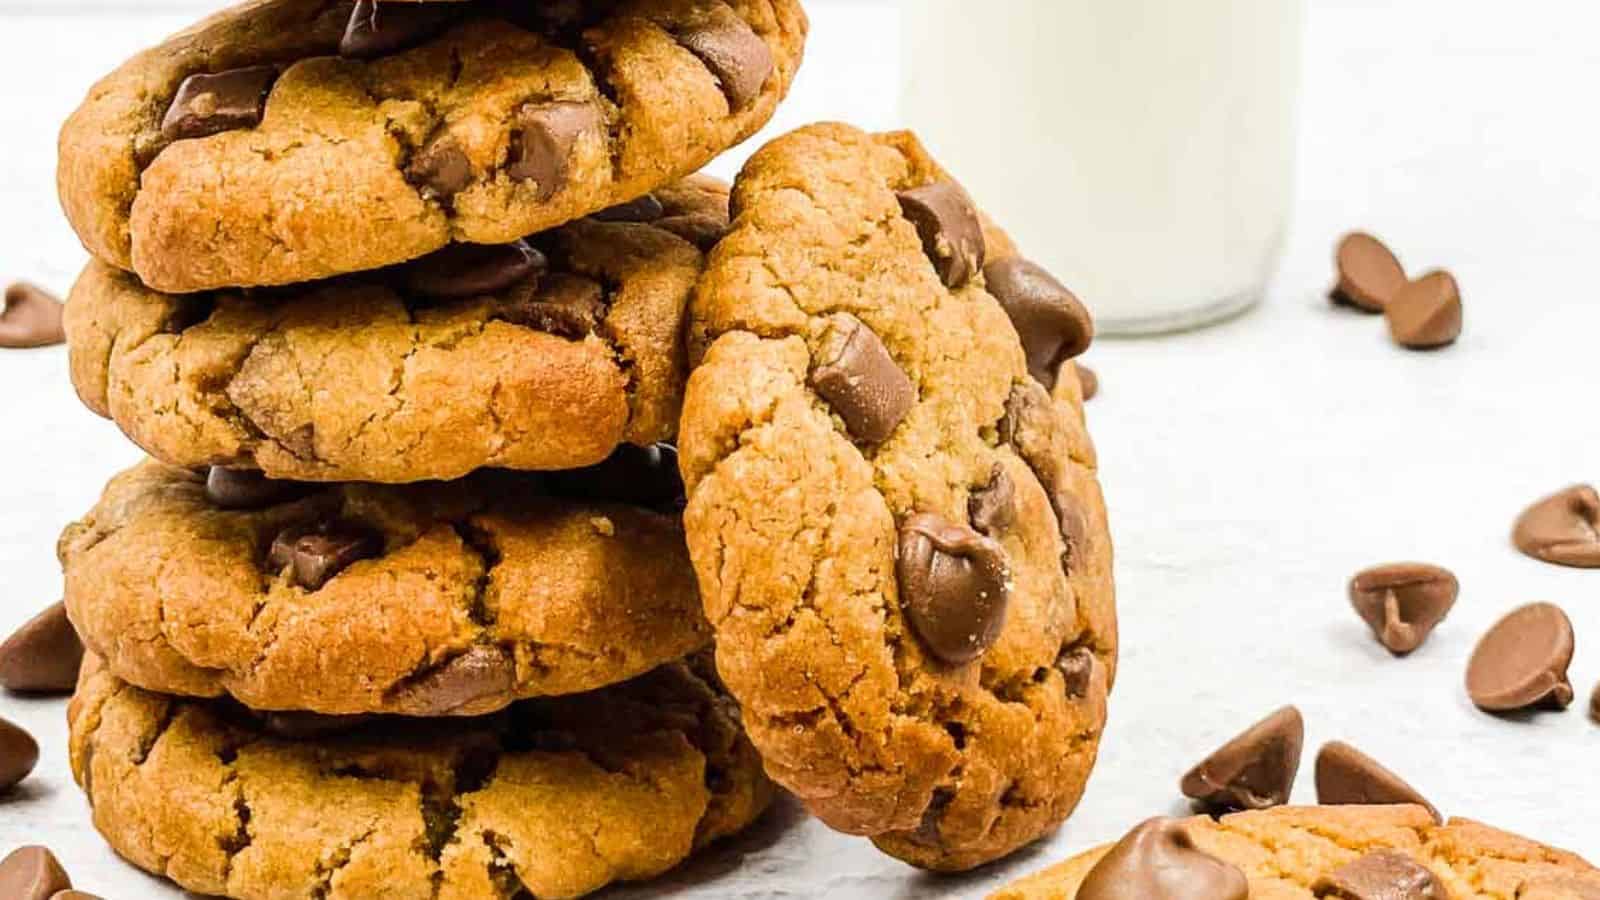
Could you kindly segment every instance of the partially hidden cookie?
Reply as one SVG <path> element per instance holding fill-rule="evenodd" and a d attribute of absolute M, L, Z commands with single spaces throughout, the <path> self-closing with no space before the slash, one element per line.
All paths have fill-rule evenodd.
<path fill-rule="evenodd" d="M 629 683 L 570 698 L 524 702 L 492 717 L 464 720 L 380 720 L 331 724 L 317 737 L 283 738 L 254 714 L 231 703 L 168 698 L 127 685 L 90 660 L 69 709 L 71 768 L 93 807 L 93 824 L 124 859 L 199 894 L 254 900 L 294 897 L 466 900 L 487 897 L 575 898 L 614 882 L 647 879 L 668 870 L 699 848 L 748 826 L 766 808 L 774 793 L 739 726 L 737 710 L 698 662 L 669 664 Z"/>
<path fill-rule="evenodd" d="M 72 291 L 66 315 L 73 381 L 86 406 L 111 419 L 149 454 L 175 465 L 259 468 L 274 477 L 297 480 L 396 482 L 455 478 L 482 467 L 547 471 L 593 465 L 622 444 L 651 445 L 675 434 L 687 369 L 681 339 L 685 308 L 703 264 L 702 254 L 670 227 L 710 232 L 726 196 L 712 181 L 699 180 L 674 187 L 668 203 L 655 202 L 657 222 L 582 220 L 507 246 L 458 245 L 405 266 L 292 288 L 176 295 L 159 293 L 105 264 L 91 264 Z"/>
<path fill-rule="evenodd" d="M 91 514 L 67 528 L 60 542 L 67 610 L 87 646 L 118 676 L 149 690 L 207 698 L 227 694 L 256 709 L 342 714 L 471 715 L 493 711 L 524 697 L 575 693 L 616 683 L 704 647 L 709 639 L 676 512 L 583 495 L 589 488 L 570 472 L 560 484 L 522 473 L 484 472 L 459 482 L 404 486 L 271 484 L 246 474 L 217 472 L 210 477 L 151 462 L 117 476 Z M 601 474 L 654 506 L 664 492 L 643 466 L 632 477 Z"/>
<path fill-rule="evenodd" d="M 1438 825 L 1428 811 L 1420 807 L 1343 807 L 1287 808 L 1241 813 L 1215 820 L 1204 818 L 1162 823 L 1168 841 L 1176 840 L 1199 864 L 1229 866 L 1246 876 L 1249 900 L 1366 900 L 1370 898 L 1409 898 L 1423 900 L 1583 900 L 1600 895 L 1600 871 L 1575 855 L 1462 818 Z M 1120 874 L 1124 885 L 1163 852 L 1159 839 L 1151 839 L 1139 853 L 1126 853 L 1111 864 L 1124 871 L 1103 873 L 1097 879 L 1106 889 L 1085 886 L 1091 873 L 1112 850 L 1104 846 L 992 893 L 989 900 L 1103 900 L 1117 895 L 1105 875 Z"/>
<path fill-rule="evenodd" d="M 1015 252 L 1001 232 L 982 228 L 969 200 L 906 133 L 872 136 L 842 125 L 818 125 L 779 139 L 755 154 L 734 185 L 734 224 L 712 255 L 691 310 L 691 378 L 681 428 L 681 460 L 690 498 L 684 522 L 707 613 L 716 634 L 718 664 L 771 775 L 836 830 L 872 836 L 882 850 L 922 867 L 963 870 L 1003 855 L 1053 830 L 1074 809 L 1095 760 L 1117 649 L 1109 535 L 1076 377 L 1061 377 L 1052 396 L 1031 375 L 1018 330 L 985 285 L 984 265 Z"/>
<path fill-rule="evenodd" d="M 95 86 L 60 134 L 58 185 L 66 214 L 91 254 L 112 266 L 135 272 L 153 289 L 177 293 L 302 282 L 405 262 L 457 242 L 500 244 L 623 203 L 694 171 L 765 124 L 786 92 L 800 63 L 808 24 L 797 0 L 581 0 L 569 3 L 475 2 L 408 8 L 347 0 L 253 0 L 219 13 L 130 60 Z"/>

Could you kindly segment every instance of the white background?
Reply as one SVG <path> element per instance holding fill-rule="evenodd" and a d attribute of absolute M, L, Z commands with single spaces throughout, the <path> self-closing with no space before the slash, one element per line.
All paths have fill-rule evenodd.
<path fill-rule="evenodd" d="M 1600 730 L 1581 711 L 1504 721 L 1473 711 L 1459 683 L 1473 641 L 1502 612 L 1535 599 L 1563 604 L 1579 630 L 1574 680 L 1584 701 L 1600 672 L 1600 573 L 1559 570 L 1519 557 L 1506 542 L 1512 519 L 1526 503 L 1575 481 L 1600 479 L 1600 257 L 1600 129 L 1593 104 L 1600 79 L 1600 12 L 1586 0 L 1518 4 L 1312 0 L 1298 206 L 1285 261 L 1264 309 L 1208 332 L 1158 340 L 1101 343 L 1089 354 L 1106 387 L 1090 407 L 1116 530 L 1125 656 L 1101 763 L 1080 811 L 1054 841 L 976 875 L 951 880 L 920 875 L 786 808 L 746 841 L 664 882 L 706 897 L 966 897 L 1120 833 L 1144 815 L 1177 810 L 1176 777 L 1213 745 L 1282 703 L 1298 702 L 1308 719 L 1310 747 L 1347 738 L 1410 777 L 1442 808 L 1600 856 Z M 27 277 L 64 291 L 84 259 L 53 202 L 54 130 L 96 75 L 188 18 L 135 0 L 98 6 L 125 11 L 70 15 L 71 5 L 0 3 L 0 278 Z M 68 384 L 65 353 L 0 351 L 0 632 L 59 597 L 54 536 L 91 505 L 104 479 L 138 457 L 112 427 L 80 409 Z M 1439 354 L 1414 355 L 1392 348 L 1379 321 L 1329 309 L 1323 298 L 1333 240 L 1352 225 L 1377 229 L 1416 267 L 1451 266 L 1466 293 L 1468 329 L 1460 345 Z M 90 831 L 87 811 L 65 769 L 64 703 L 0 697 L 0 714 L 34 730 L 47 758 L 33 778 L 0 803 L 0 851 L 34 840 L 53 845 L 83 888 L 125 900 L 177 896 L 117 862 Z M 895 14 L 888 5 L 817 1 L 810 62 L 774 131 L 826 116 L 873 127 L 894 126 Z M 1344 601 L 1344 581 L 1361 566 L 1397 558 L 1422 558 L 1454 567 L 1465 586 L 1457 611 L 1417 656 L 1397 662 L 1370 641 Z M 1309 758 L 1297 799 L 1311 802 Z"/>

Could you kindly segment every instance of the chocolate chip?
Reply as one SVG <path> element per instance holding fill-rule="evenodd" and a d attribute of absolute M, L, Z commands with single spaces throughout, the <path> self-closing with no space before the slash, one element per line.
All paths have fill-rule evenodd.
<path fill-rule="evenodd" d="M 685 488 L 679 471 L 677 449 L 667 444 L 659 444 L 649 447 L 622 445 L 604 462 L 588 468 L 548 473 L 547 488 L 555 496 L 584 500 L 596 500 L 624 503 L 665 511 L 680 511 L 684 502 Z"/>
<path fill-rule="evenodd" d="M 992 539 L 933 514 L 917 514 L 908 519 L 901 528 L 896 566 L 902 602 L 908 621 L 930 654 L 947 664 L 959 667 L 978 658 L 999 639 L 1006 618 L 1011 576 L 1004 549 Z"/>
<path fill-rule="evenodd" d="M 1292 706 L 1281 709 L 1223 745 L 1183 777 L 1181 791 L 1205 812 L 1214 813 L 1267 809 L 1285 804 L 1288 800 L 1299 768 L 1304 739 L 1304 722 L 1299 710 Z"/>
<path fill-rule="evenodd" d="M 546 258 L 528 243 L 521 240 L 507 244 L 491 245 L 457 243 L 411 263 L 405 268 L 404 281 L 410 292 L 429 298 L 445 300 L 469 298 L 500 292 L 526 279 L 541 276 L 548 267 Z"/>
<path fill-rule="evenodd" d="M 950 181 L 941 181 L 897 194 L 902 214 L 914 225 L 923 245 L 924 250 L 944 284 L 952 288 L 963 287 L 984 265 L 986 246 L 981 224 L 971 200 L 960 186 Z"/>
<path fill-rule="evenodd" d="M 1416 805 L 1427 809 L 1436 821 L 1443 821 L 1434 806 L 1414 788 L 1397 775 L 1350 745 L 1342 742 L 1330 742 L 1321 749 L 1315 763 L 1315 780 L 1319 805 L 1352 805 L 1363 806 Z"/>
<path fill-rule="evenodd" d="M 302 740 L 323 738 L 352 731 L 374 720 L 374 715 L 351 715 L 333 716 L 300 711 L 279 711 L 259 714 L 258 720 L 262 729 L 273 736 L 289 740 Z"/>
<path fill-rule="evenodd" d="M 1396 655 L 1406 655 L 1420 647 L 1436 627 L 1450 612 L 1459 594 L 1459 584 L 1452 572 L 1437 566 L 1419 563 L 1398 563 L 1371 568 L 1356 575 L 1349 584 L 1349 594 L 1352 605 L 1381 644 Z"/>
<path fill-rule="evenodd" d="M 472 163 L 457 141 L 445 135 L 431 142 L 413 156 L 406 166 L 405 175 L 408 183 L 418 186 L 427 199 L 448 202 L 472 184 L 474 173 Z"/>
<path fill-rule="evenodd" d="M 260 124 L 264 115 L 267 98 L 279 73 L 273 66 L 255 66 L 210 74 L 191 75 L 183 81 L 165 115 L 161 128 L 162 135 L 170 140 L 194 139 L 232 130 L 252 128 Z"/>
<path fill-rule="evenodd" d="M 1073 362 L 1081 385 L 1083 399 L 1087 401 L 1092 399 L 1099 393 L 1099 380 L 1096 371 L 1080 363 Z"/>
<path fill-rule="evenodd" d="M 337 521 L 309 527 L 302 526 L 286 529 L 273 541 L 268 560 L 275 573 L 291 567 L 294 583 L 308 591 L 317 591 L 355 562 L 380 556 L 384 548 L 383 538 L 368 528 L 352 522 Z"/>
<path fill-rule="evenodd" d="M 677 36 L 680 43 L 700 60 L 718 80 L 732 111 L 743 110 L 757 100 L 774 67 L 771 51 L 765 42 L 744 20 L 731 16 L 682 31 Z"/>
<path fill-rule="evenodd" d="M 1409 284 L 1396 293 L 1385 309 L 1391 334 L 1395 342 L 1408 349 L 1432 349 L 1449 345 L 1458 339 L 1463 329 L 1463 309 L 1457 281 L 1448 273 L 1436 270 Z"/>
<path fill-rule="evenodd" d="M 26 623 L 0 644 L 0 685 L 11 691 L 25 693 L 58 694 L 70 693 L 76 685 L 84 649 L 62 603 L 55 603 Z"/>
<path fill-rule="evenodd" d="M 1565 710 L 1576 696 L 1567 674 L 1574 652 L 1574 635 L 1570 620 L 1559 607 L 1546 603 L 1536 603 L 1515 610 L 1492 627 L 1480 641 L 1469 662 L 1466 681 L 1468 693 L 1475 705 L 1488 712 L 1507 712 L 1532 709 Z"/>
<path fill-rule="evenodd" d="M 665 211 L 661 201 L 653 195 L 647 194 L 631 201 L 613 206 L 594 214 L 592 218 L 605 222 L 623 222 L 646 223 L 654 222 L 664 217 Z"/>
<path fill-rule="evenodd" d="M 1246 900 L 1249 894 L 1248 880 L 1238 868 L 1198 848 L 1185 825 L 1174 819 L 1156 818 L 1144 822 L 1123 838 L 1088 872 L 1077 892 L 1076 900 Z"/>
<path fill-rule="evenodd" d="M 34 285 L 24 282 L 18 282 L 7 286 L 4 295 L 4 305 L 0 309 L 0 348 L 17 349 L 35 348 L 59 344 L 65 341 L 63 325 L 63 304 L 54 295 Z"/>
<path fill-rule="evenodd" d="M 1087 697 L 1094 678 L 1094 674 L 1100 663 L 1089 647 L 1077 645 L 1066 648 L 1058 657 L 1053 666 L 1063 675 L 1065 694 L 1071 699 L 1081 699 Z"/>
<path fill-rule="evenodd" d="M 506 170 L 507 176 L 519 181 L 533 181 L 536 186 L 536 199 L 541 202 L 549 200 L 568 183 L 571 152 L 583 135 L 598 132 L 602 124 L 601 113 L 591 104 L 572 102 L 554 102 L 525 106 L 518 113 Z"/>
<path fill-rule="evenodd" d="M 988 289 L 1009 316 L 1020 337 L 1031 375 L 1048 389 L 1055 389 L 1061 365 L 1087 351 L 1094 337 L 1094 324 L 1088 312 L 1074 294 L 1041 267 L 1019 256 L 991 262 L 983 269 Z"/>
<path fill-rule="evenodd" d="M 72 888 L 70 879 L 53 854 L 43 846 L 23 846 L 0 861 L 0 896 L 10 900 L 50 900 L 56 893 Z"/>
<path fill-rule="evenodd" d="M 207 498 L 213 505 L 226 510 L 255 510 L 272 506 L 302 497 L 310 490 L 310 486 L 301 483 L 271 479 L 259 471 L 253 470 L 212 467 L 208 473 L 205 489 Z"/>
<path fill-rule="evenodd" d="M 1376 238 L 1366 233 L 1357 232 L 1346 235 L 1341 241 L 1335 254 L 1339 281 L 1329 295 L 1335 303 L 1374 313 L 1382 313 L 1391 300 L 1409 282 L 1404 268 L 1389 248 Z"/>
<path fill-rule="evenodd" d="M 1514 529 L 1513 540 L 1517 548 L 1531 557 L 1554 564 L 1580 568 L 1600 568 L 1600 493 L 1591 485 L 1577 485 L 1536 503 L 1520 516 Z"/>
<path fill-rule="evenodd" d="M 969 519 L 974 529 L 991 537 L 999 537 L 1014 523 L 1016 516 L 1015 486 L 1003 466 L 995 464 L 987 485 L 971 494 L 968 501 Z"/>
<path fill-rule="evenodd" d="M 32 772 L 39 760 L 39 747 L 34 739 L 25 729 L 0 717 L 0 791 L 8 790 L 20 782 Z"/>
<path fill-rule="evenodd" d="M 1404 853 L 1386 849 L 1373 852 L 1316 881 L 1312 889 L 1315 897 L 1345 900 L 1451 900 L 1448 893 L 1432 872 Z"/>
<path fill-rule="evenodd" d="M 402 687 L 396 694 L 395 702 L 412 714 L 423 716 L 441 716 L 450 714 L 478 700 L 510 694 L 516 687 L 516 670 L 514 661 L 502 648 L 478 645 Z"/>
<path fill-rule="evenodd" d="M 1050 499 L 1057 518 L 1064 547 L 1061 559 L 1063 569 L 1070 575 L 1076 571 L 1076 564 L 1087 557 L 1089 537 L 1088 525 L 1077 497 L 1063 489 L 1058 488 L 1050 491 Z"/>
<path fill-rule="evenodd" d="M 517 298 L 503 309 L 502 315 L 506 320 L 525 327 L 571 339 L 579 339 L 595 332 L 599 327 L 606 311 L 605 295 L 601 285 L 589 279 L 564 273 L 558 273 L 546 276 L 532 293 Z"/>
<path fill-rule="evenodd" d="M 423 43 L 442 31 L 452 22 L 458 19 L 469 4 L 456 2 L 419 3 L 415 2 L 382 2 L 378 0 L 357 0 L 338 49 L 341 56 L 354 59 L 369 59 L 397 52 Z"/>
<path fill-rule="evenodd" d="M 812 385 L 842 419 L 852 435 L 859 440 L 877 445 L 888 439 L 916 403 L 916 389 L 876 333 L 854 316 L 841 312 L 830 318 L 811 376 Z"/>

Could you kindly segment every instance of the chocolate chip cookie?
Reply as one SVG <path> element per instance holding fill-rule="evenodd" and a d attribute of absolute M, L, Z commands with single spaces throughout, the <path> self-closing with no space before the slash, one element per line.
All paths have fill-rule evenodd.
<path fill-rule="evenodd" d="M 1577 856 L 1462 818 L 1440 825 L 1421 807 L 1318 807 L 1240 813 L 1220 819 L 1153 820 L 1142 825 L 1116 846 L 1095 850 L 998 891 L 989 900 L 1104 900 L 1150 896 L 1245 897 L 1228 886 L 1247 887 L 1250 900 L 1377 900 L 1382 897 L 1415 900 L 1583 900 L 1600 895 L 1600 872 Z M 1177 894 L 1138 893 L 1163 876 L 1188 889 Z"/>
<path fill-rule="evenodd" d="M 299 480 L 396 482 L 455 478 L 482 467 L 547 470 L 593 465 L 622 444 L 651 445 L 675 434 L 687 368 L 680 337 L 685 307 L 704 260 L 698 250 L 668 228 L 711 233 L 726 195 L 705 180 L 675 187 L 652 222 L 583 220 L 506 246 L 460 245 L 388 270 L 286 289 L 174 295 L 159 293 L 107 265 L 92 263 L 73 290 L 66 315 L 74 383 L 82 400 L 155 457 L 176 465 L 258 468 L 274 477 Z"/>
<path fill-rule="evenodd" d="M 60 542 L 67 609 L 87 645 L 120 677 L 152 691 L 203 697 L 230 695 L 252 708 L 342 714 L 472 715 L 492 711 L 524 697 L 575 693 L 619 682 L 703 647 L 709 640 L 675 508 L 679 491 L 670 452 L 630 450 L 604 468 L 554 478 L 489 471 L 452 484 L 318 486 L 266 481 L 254 473 L 214 470 L 206 476 L 156 463 L 144 464 L 113 479 L 96 510 L 67 529 Z"/>
<path fill-rule="evenodd" d="M 711 257 L 691 309 L 691 356 L 699 361 L 686 394 L 680 449 L 689 496 L 686 529 L 722 672 L 771 775 L 837 830 L 872 836 L 883 850 L 922 867 L 963 870 L 1005 854 L 1053 830 L 1074 808 L 1095 759 L 1117 654 L 1110 543 L 1076 376 L 1061 363 L 1084 337 L 1076 302 L 1056 281 L 1017 257 L 1002 233 L 984 226 L 968 198 L 907 134 L 872 136 L 842 125 L 819 125 L 779 139 L 754 155 L 733 188 L 734 223 Z"/>
<path fill-rule="evenodd" d="M 130 61 L 96 85 L 61 133 L 58 185 L 68 218 L 93 256 L 136 274 L 153 289 L 178 293 L 236 286 L 283 285 L 382 267 L 423 256 L 454 242 L 502 244 L 635 198 L 696 170 L 764 125 L 789 87 L 802 56 L 807 24 L 797 0 L 593 0 L 556 4 L 487 1 L 407 7 L 348 0 L 254 0 L 213 16 Z"/>
<path fill-rule="evenodd" d="M 69 711 L 72 770 L 92 805 L 94 824 L 123 858 L 197 893 L 253 900 L 278 897 L 383 898 L 577 897 L 613 882 L 650 878 L 675 866 L 693 851 L 749 825 L 774 795 L 738 725 L 737 710 L 696 662 L 670 664 L 629 683 L 570 698 L 524 702 L 492 717 L 455 721 L 426 720 L 322 721 L 316 737 L 286 737 L 272 721 L 223 701 L 182 700 L 152 694 L 120 682 L 91 659 Z"/>

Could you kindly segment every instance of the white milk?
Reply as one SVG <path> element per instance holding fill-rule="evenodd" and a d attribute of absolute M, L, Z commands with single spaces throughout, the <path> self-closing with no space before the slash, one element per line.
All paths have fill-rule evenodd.
<path fill-rule="evenodd" d="M 1197 326 L 1242 310 L 1258 301 L 1275 264 L 1289 210 L 1292 186 L 1304 0 L 903 0 L 903 112 L 907 122 L 1034 260 L 1050 269 L 1082 298 L 1105 333 L 1140 333 Z"/>

